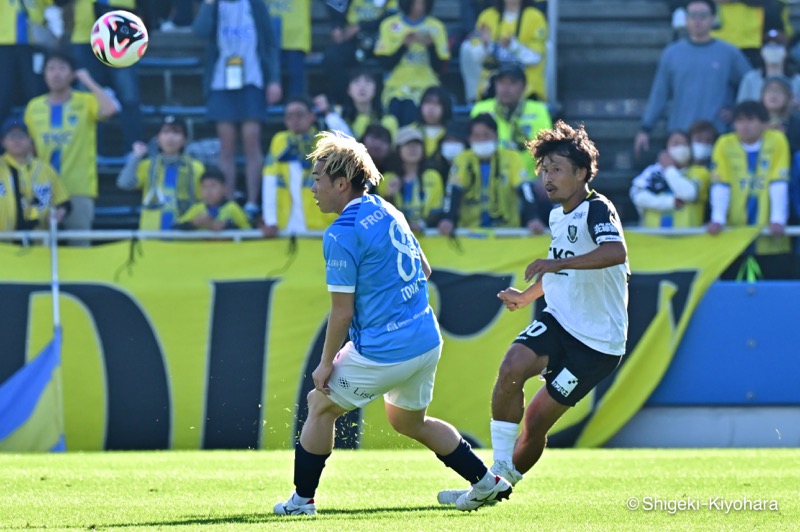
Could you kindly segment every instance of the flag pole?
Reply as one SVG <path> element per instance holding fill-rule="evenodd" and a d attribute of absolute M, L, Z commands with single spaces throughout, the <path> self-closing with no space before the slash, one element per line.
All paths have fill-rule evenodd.
<path fill-rule="evenodd" d="M 57 229 L 56 209 L 51 207 L 49 215 L 49 242 L 51 265 L 51 286 L 53 319 L 53 323 L 56 330 L 60 330 L 60 292 L 58 266 Z"/>

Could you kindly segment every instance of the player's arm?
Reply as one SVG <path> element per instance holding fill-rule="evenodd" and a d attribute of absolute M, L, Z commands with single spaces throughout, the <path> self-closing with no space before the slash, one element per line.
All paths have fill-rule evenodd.
<path fill-rule="evenodd" d="M 333 360 L 347 338 L 348 331 L 354 315 L 354 293 L 336 292 L 331 292 L 332 306 L 327 326 L 323 350 L 320 362 L 312 375 L 316 389 L 328 393 L 327 381 L 333 369 Z"/>
<path fill-rule="evenodd" d="M 426 279 L 429 279 L 432 272 L 432 269 L 424 253 L 420 247 L 420 258 L 422 266 L 422 270 L 424 274 Z"/>
<path fill-rule="evenodd" d="M 527 287 L 524 291 L 520 291 L 516 288 L 510 287 L 498 293 L 498 298 L 501 300 L 508 310 L 513 311 L 517 310 L 526 306 L 544 295 L 541 277 L 541 275 L 535 282 Z"/>
<path fill-rule="evenodd" d="M 627 251 L 624 241 L 602 242 L 598 247 L 586 254 L 557 259 L 538 259 L 526 267 L 526 281 L 530 281 L 536 274 L 553 273 L 566 269 L 584 270 L 589 269 L 600 269 L 626 263 Z"/>

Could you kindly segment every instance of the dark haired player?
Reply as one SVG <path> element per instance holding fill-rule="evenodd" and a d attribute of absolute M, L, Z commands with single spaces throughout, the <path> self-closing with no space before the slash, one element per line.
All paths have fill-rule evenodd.
<path fill-rule="evenodd" d="M 526 267 L 525 280 L 535 282 L 522 292 L 512 287 L 497 294 L 510 311 L 523 308 L 542 296 L 546 296 L 546 306 L 533 322 L 516 337 L 501 364 L 492 399 L 491 435 L 495 462 L 490 470 L 514 484 L 540 459 L 547 441 L 546 434 L 557 420 L 617 367 L 625 350 L 628 322 L 627 311 L 629 270 L 623 232 L 615 209 L 608 199 L 590 189 L 589 184 L 596 174 L 598 151 L 582 126 L 575 129 L 559 120 L 552 129 L 541 131 L 526 147 L 537 162 L 537 171 L 551 201 L 561 205 L 551 211 L 549 224 L 553 238 L 547 258 L 535 260 Z M 546 382 L 525 410 L 523 389 L 525 381 L 540 374 Z M 464 490 L 449 490 L 439 493 L 439 501 L 444 504 L 453 503 Z M 522 433 L 517 436 L 522 421 Z"/>

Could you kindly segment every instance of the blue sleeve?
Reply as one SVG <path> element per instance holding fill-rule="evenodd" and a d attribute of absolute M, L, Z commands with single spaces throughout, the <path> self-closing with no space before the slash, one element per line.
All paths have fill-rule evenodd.
<path fill-rule="evenodd" d="M 325 233 L 323 240 L 323 250 L 326 263 L 326 282 L 330 292 L 354 293 L 357 281 L 358 253 L 355 236 L 352 231 L 346 231 L 336 227 L 331 227 Z"/>
<path fill-rule="evenodd" d="M 662 54 L 649 96 L 646 109 L 641 123 L 642 129 L 649 132 L 654 126 L 656 122 L 660 117 L 667 103 L 670 96 L 669 66 L 671 46 Z"/>

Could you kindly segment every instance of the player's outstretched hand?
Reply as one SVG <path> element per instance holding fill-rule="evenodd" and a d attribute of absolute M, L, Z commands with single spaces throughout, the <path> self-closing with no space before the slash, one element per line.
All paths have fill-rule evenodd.
<path fill-rule="evenodd" d="M 333 363 L 320 362 L 320 363 L 312 374 L 313 381 L 316 389 L 327 395 L 331 394 L 328 385 L 328 381 L 333 369 Z"/>
<path fill-rule="evenodd" d="M 528 305 L 531 301 L 527 301 L 523 293 L 517 289 L 512 287 L 510 287 L 498 293 L 497 296 L 509 311 L 514 311 L 522 308 Z"/>
<path fill-rule="evenodd" d="M 536 274 L 549 273 L 554 273 L 560 271 L 561 269 L 557 260 L 551 259 L 538 259 L 527 266 L 525 273 L 525 281 L 529 282 L 534 278 Z"/>

